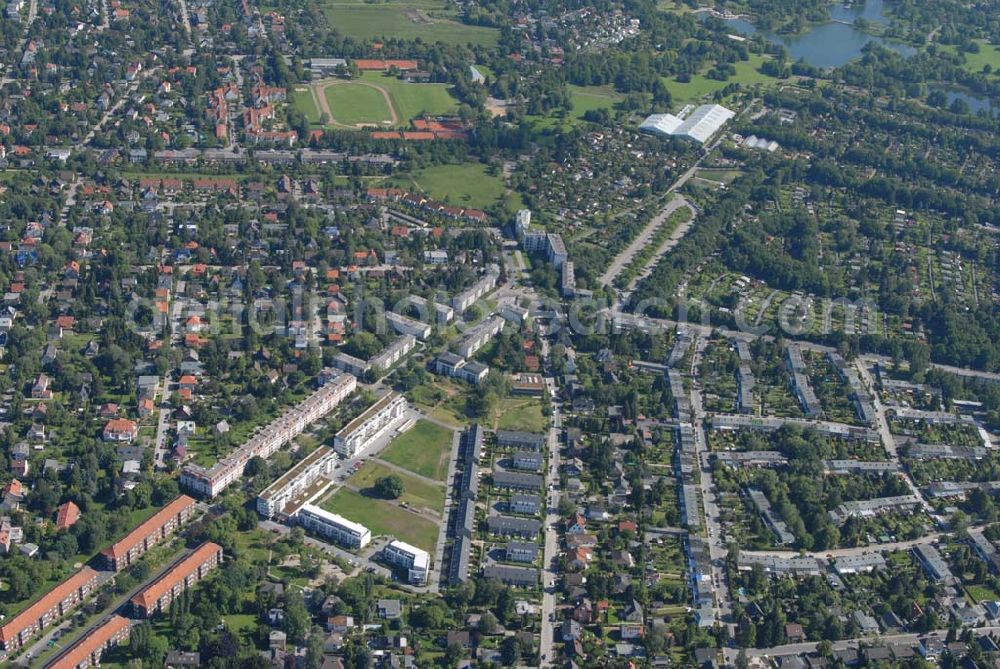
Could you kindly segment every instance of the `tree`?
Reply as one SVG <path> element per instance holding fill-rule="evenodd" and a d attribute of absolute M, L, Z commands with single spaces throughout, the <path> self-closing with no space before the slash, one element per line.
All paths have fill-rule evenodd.
<path fill-rule="evenodd" d="M 520 643 L 516 637 L 511 636 L 504 639 L 501 645 L 500 651 L 502 663 L 506 666 L 514 666 L 520 659 L 522 653 Z"/>
<path fill-rule="evenodd" d="M 451 668 L 456 667 L 465 656 L 465 651 L 463 647 L 455 641 L 454 643 L 449 644 L 445 652 L 444 659 L 445 666 Z"/>
<path fill-rule="evenodd" d="M 402 496 L 405 490 L 402 479 L 396 475 L 388 475 L 390 476 L 381 477 L 374 482 L 373 490 L 377 496 L 384 499 L 397 499 Z"/>
<path fill-rule="evenodd" d="M 310 629 L 310 617 L 301 593 L 296 590 L 290 590 L 286 596 L 284 623 L 284 629 L 290 640 L 299 643 L 305 640 L 306 636 Z"/>

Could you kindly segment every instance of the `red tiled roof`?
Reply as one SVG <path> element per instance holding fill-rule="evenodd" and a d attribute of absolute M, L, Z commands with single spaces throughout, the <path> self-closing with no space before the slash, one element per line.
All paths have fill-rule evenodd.
<path fill-rule="evenodd" d="M 103 556 L 117 560 L 127 554 L 129 550 L 148 536 L 156 529 L 163 526 L 169 519 L 180 513 L 183 509 L 191 507 L 195 504 L 195 500 L 187 495 L 180 495 L 158 512 L 137 527 L 122 539 L 100 552 Z"/>
<path fill-rule="evenodd" d="M 148 611 L 163 595 L 182 582 L 213 554 L 222 550 L 220 546 L 211 542 L 206 542 L 193 551 L 190 555 L 165 573 L 153 583 L 130 600 L 134 606 L 141 607 Z"/>
<path fill-rule="evenodd" d="M 62 656 L 47 666 L 47 669 L 74 669 L 90 658 L 93 653 L 99 649 L 103 649 L 107 644 L 124 630 L 130 627 L 129 621 L 125 617 L 114 615 L 104 623 L 75 644 Z"/>
<path fill-rule="evenodd" d="M 0 628 L 0 640 L 6 644 L 14 638 L 25 628 L 36 623 L 42 616 L 46 612 L 68 597 L 96 576 L 97 572 L 89 567 L 84 567 L 56 586 Z"/>
<path fill-rule="evenodd" d="M 81 513 L 79 507 L 71 501 L 69 501 L 57 508 L 56 525 L 58 529 L 67 529 L 78 521 Z"/>

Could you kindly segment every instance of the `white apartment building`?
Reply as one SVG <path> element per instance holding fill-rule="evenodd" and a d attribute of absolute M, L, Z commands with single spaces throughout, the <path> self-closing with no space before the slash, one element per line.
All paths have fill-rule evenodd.
<path fill-rule="evenodd" d="M 199 495 L 212 498 L 216 496 L 232 483 L 242 477 L 247 462 L 254 457 L 266 459 L 302 432 L 305 428 L 331 411 L 356 390 L 357 378 L 349 374 L 342 374 L 329 381 L 297 405 L 286 412 L 257 433 L 230 455 L 209 468 L 192 464 L 184 467 L 180 481 L 183 487 Z"/>
<path fill-rule="evenodd" d="M 394 540 L 383 549 L 383 556 L 387 562 L 408 570 L 408 579 L 411 584 L 422 585 L 427 583 L 430 565 L 430 555 L 425 551 L 402 541 Z"/>
<path fill-rule="evenodd" d="M 398 333 L 404 335 L 409 335 L 421 340 L 425 340 L 431 335 L 432 327 L 428 324 L 412 318 L 391 311 L 385 313 L 386 322 Z"/>
<path fill-rule="evenodd" d="M 405 397 L 395 392 L 390 392 L 378 400 L 362 413 L 347 424 L 335 436 L 333 449 L 346 457 L 352 457 L 368 448 L 379 437 L 396 426 L 406 417 L 407 403 Z"/>
<path fill-rule="evenodd" d="M 320 446 L 307 456 L 260 493 L 257 499 L 257 511 L 263 517 L 270 518 L 280 513 L 291 500 L 306 490 L 319 478 L 330 474 L 334 469 L 337 457 L 334 450 L 326 446 Z"/>
<path fill-rule="evenodd" d="M 455 352 L 465 358 L 470 358 L 479 350 L 498 334 L 503 328 L 505 321 L 501 316 L 493 316 L 478 325 L 465 336 L 455 347 Z"/>
<path fill-rule="evenodd" d="M 465 311 L 477 301 L 496 287 L 499 276 L 499 266 L 493 264 L 488 267 L 486 273 L 476 282 L 466 290 L 456 295 L 452 299 L 452 306 L 456 312 L 461 313 Z"/>
<path fill-rule="evenodd" d="M 302 507 L 295 515 L 298 523 L 306 530 L 314 532 L 343 546 L 356 549 L 363 548 L 371 542 L 371 533 L 368 528 L 316 506 L 307 504 Z"/>

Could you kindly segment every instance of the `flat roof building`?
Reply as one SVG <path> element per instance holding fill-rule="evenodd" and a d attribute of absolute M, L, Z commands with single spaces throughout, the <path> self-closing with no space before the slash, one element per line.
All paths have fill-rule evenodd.
<path fill-rule="evenodd" d="M 352 457 L 362 452 L 371 446 L 375 440 L 399 424 L 406 415 L 407 403 L 405 397 L 395 392 L 388 392 L 336 433 L 334 440 L 334 450 L 346 457 Z"/>
<path fill-rule="evenodd" d="M 327 511 L 319 507 L 308 504 L 302 507 L 295 515 L 297 522 L 308 531 L 312 531 L 349 548 L 358 549 L 365 547 L 371 540 L 371 531 L 362 525 L 351 521 L 339 515 Z"/>
<path fill-rule="evenodd" d="M 417 585 L 425 585 L 428 579 L 430 564 L 430 555 L 425 551 L 402 541 L 394 540 L 383 549 L 383 556 L 389 563 L 407 570 L 409 583 Z"/>
<path fill-rule="evenodd" d="M 266 518 L 270 518 L 282 512 L 290 501 L 313 484 L 320 477 L 329 475 L 335 469 L 337 456 L 334 450 L 321 445 L 277 479 L 259 494 L 256 502 L 258 514 Z"/>

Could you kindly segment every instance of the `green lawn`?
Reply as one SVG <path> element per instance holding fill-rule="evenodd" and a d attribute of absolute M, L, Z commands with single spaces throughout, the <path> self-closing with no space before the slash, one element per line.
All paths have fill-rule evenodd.
<path fill-rule="evenodd" d="M 365 72 L 360 79 L 377 84 L 388 91 L 402 123 L 407 125 L 409 120 L 425 113 L 434 116 L 453 114 L 457 107 L 457 102 L 448 91 L 449 85 L 437 83 L 409 83 L 380 72 Z"/>
<path fill-rule="evenodd" d="M 311 91 L 309 88 L 298 87 L 293 90 L 292 95 L 292 102 L 293 106 L 302 112 L 310 124 L 319 124 L 321 119 L 321 114 L 317 107 Z"/>
<path fill-rule="evenodd" d="M 769 84 L 778 80 L 760 72 L 759 68 L 765 57 L 755 54 L 751 54 L 748 61 L 740 61 L 735 64 L 736 75 L 723 82 L 708 78 L 701 74 L 692 77 L 690 82 L 682 83 L 671 77 L 663 77 L 663 82 L 671 94 L 675 105 L 695 102 L 718 91 L 733 83 L 740 83 L 744 89 L 757 84 Z"/>
<path fill-rule="evenodd" d="M 398 185 L 407 189 L 415 186 L 435 199 L 457 205 L 484 208 L 504 199 L 508 209 L 515 210 L 521 206 L 520 198 L 515 194 L 507 194 L 505 185 L 501 176 L 488 174 L 486 166 L 478 162 L 471 162 L 455 165 L 443 165 L 417 170 L 394 179 Z"/>
<path fill-rule="evenodd" d="M 443 485 L 435 485 L 414 476 L 395 470 L 376 461 L 367 461 L 363 467 L 348 481 L 362 490 L 369 488 L 380 478 L 391 475 L 397 476 L 403 481 L 404 492 L 399 501 L 416 508 L 427 508 L 439 513 L 443 510 L 445 495 L 445 489 Z"/>
<path fill-rule="evenodd" d="M 614 105 L 624 98 L 611 86 L 585 86 L 567 85 L 572 103 L 572 110 L 566 115 L 551 114 L 544 116 L 528 116 L 536 129 L 541 130 L 562 126 L 567 127 L 582 120 L 584 115 L 588 111 L 598 109 L 607 109 L 612 110 Z"/>
<path fill-rule="evenodd" d="M 517 430 L 540 433 L 545 431 L 548 427 L 548 418 L 542 414 L 540 400 L 532 398 L 525 399 L 519 398 L 510 398 L 502 400 L 496 410 L 498 418 L 497 423 L 498 429 Z"/>
<path fill-rule="evenodd" d="M 238 634 L 245 630 L 251 632 L 256 629 L 257 623 L 256 619 L 253 615 L 247 614 L 231 614 L 223 617 L 223 620 L 228 628 L 233 632 Z"/>
<path fill-rule="evenodd" d="M 372 499 L 346 489 L 342 488 L 321 503 L 322 508 L 364 525 L 375 535 L 390 535 L 428 551 L 434 551 L 438 533 L 438 525 L 434 522 L 381 500 Z"/>
<path fill-rule="evenodd" d="M 469 44 L 491 46 L 495 45 L 499 34 L 497 30 L 485 27 L 466 25 L 458 22 L 456 13 L 444 11 L 442 2 L 409 1 L 398 3 L 394 2 L 374 4 L 347 2 L 329 2 L 322 5 L 328 18 L 341 34 L 361 39 L 382 39 L 386 38 L 413 39 L 420 38 L 427 42 L 441 42 L 454 45 Z"/>
<path fill-rule="evenodd" d="M 392 117 L 384 96 L 381 91 L 364 84 L 352 82 L 344 82 L 325 89 L 325 96 L 334 120 L 339 123 L 348 125 L 363 124 L 391 124 Z"/>
<path fill-rule="evenodd" d="M 975 73 L 979 73 L 985 65 L 990 65 L 995 74 L 1000 68 L 1000 49 L 984 40 L 974 40 L 979 47 L 979 51 L 976 53 L 961 52 L 965 60 L 965 69 L 970 72 Z M 959 52 L 954 45 L 939 45 L 939 48 L 954 53 Z"/>
<path fill-rule="evenodd" d="M 408 431 L 394 440 L 379 456 L 382 459 L 426 477 L 441 481 L 446 479 L 453 432 L 435 423 L 425 420 L 420 420 Z"/>

